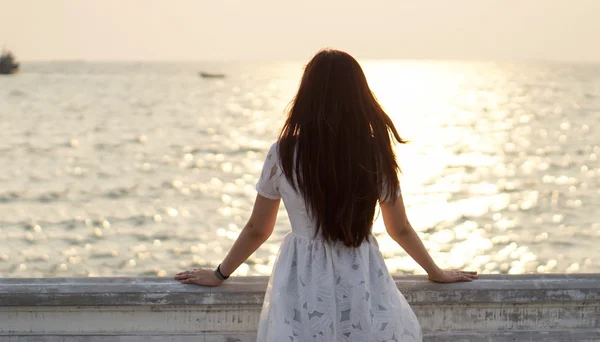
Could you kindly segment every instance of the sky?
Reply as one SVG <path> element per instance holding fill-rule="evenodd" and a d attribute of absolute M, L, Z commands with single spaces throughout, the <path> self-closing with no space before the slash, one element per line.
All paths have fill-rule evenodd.
<path fill-rule="evenodd" d="M 456 59 L 479 60 L 538 60 L 600 62 L 600 0 L 311 0 L 89 0 L 0 0 L 0 43 L 14 51 L 21 60 L 134 60 L 193 61 L 306 60 L 322 47 L 342 48 L 359 58 L 378 59 Z"/>

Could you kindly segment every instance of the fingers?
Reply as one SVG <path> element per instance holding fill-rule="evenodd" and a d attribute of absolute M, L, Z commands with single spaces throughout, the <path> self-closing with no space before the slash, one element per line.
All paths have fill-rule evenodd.
<path fill-rule="evenodd" d="M 211 277 L 215 277 L 211 270 L 199 268 L 192 269 L 175 274 L 173 278 L 180 281 L 181 284 L 194 284 L 204 286 L 216 286 L 220 284 L 216 279 L 211 279 Z"/>
<path fill-rule="evenodd" d="M 473 279 L 477 279 L 478 277 L 477 272 L 475 271 L 469 271 L 457 270 L 453 270 L 453 272 L 462 276 L 465 276 L 472 280 Z"/>
<path fill-rule="evenodd" d="M 174 279 L 181 279 L 186 278 L 192 276 L 199 271 L 201 271 L 201 269 L 199 268 L 194 268 L 192 269 L 180 272 L 176 274 L 175 273 Z"/>
<path fill-rule="evenodd" d="M 469 272 L 463 271 L 459 271 L 455 273 L 455 277 L 456 281 L 465 281 L 469 282 L 473 280 L 478 278 L 478 276 L 476 272 Z"/>
<path fill-rule="evenodd" d="M 447 282 L 470 282 L 478 278 L 477 272 L 467 271 L 458 270 L 454 269 L 455 270 L 446 271 L 448 276 L 446 283 Z"/>
<path fill-rule="evenodd" d="M 184 271 L 186 272 L 181 272 L 176 274 L 174 277 L 174 279 L 179 280 L 189 278 L 192 276 L 192 273 L 188 271 Z"/>
<path fill-rule="evenodd" d="M 465 282 L 470 282 L 478 278 L 477 272 L 469 271 L 464 271 L 456 269 L 450 270 L 444 270 L 440 276 L 434 276 L 428 275 L 428 279 L 432 281 L 442 283 Z"/>
<path fill-rule="evenodd" d="M 473 280 L 469 277 L 469 276 L 458 271 L 450 271 L 448 275 L 449 275 L 446 282 L 450 283 L 455 282 L 469 282 Z"/>
<path fill-rule="evenodd" d="M 465 271 L 461 271 L 461 273 L 462 275 L 467 277 L 472 280 L 474 279 L 478 279 L 478 277 L 477 272 Z"/>
<path fill-rule="evenodd" d="M 477 272 L 475 271 L 467 271 L 456 269 L 452 269 L 448 271 L 461 273 L 468 274 L 477 274 Z"/>
<path fill-rule="evenodd" d="M 191 269 L 177 273 L 176 275 L 190 274 L 191 273 L 196 272 L 202 269 L 199 268 L 193 268 Z"/>
<path fill-rule="evenodd" d="M 467 276 L 463 275 L 461 276 L 456 280 L 468 282 L 470 282 L 473 280 Z"/>

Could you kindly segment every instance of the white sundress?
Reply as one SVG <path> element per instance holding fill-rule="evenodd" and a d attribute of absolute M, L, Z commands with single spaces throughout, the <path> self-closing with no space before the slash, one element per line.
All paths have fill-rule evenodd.
<path fill-rule="evenodd" d="M 263 342 L 332 341 L 372 342 L 395 341 L 423 341 L 419 323 L 413 311 L 396 286 L 386 267 L 383 257 L 373 236 L 358 247 L 347 247 L 341 243 L 327 243 L 314 234 L 314 222 L 309 218 L 302 196 L 296 193 L 282 171 L 275 142 L 271 147 L 266 158 L 260 178 L 256 186 L 258 193 L 270 199 L 283 199 L 293 230 L 283 239 L 267 288 L 258 328 L 257 341 Z"/>

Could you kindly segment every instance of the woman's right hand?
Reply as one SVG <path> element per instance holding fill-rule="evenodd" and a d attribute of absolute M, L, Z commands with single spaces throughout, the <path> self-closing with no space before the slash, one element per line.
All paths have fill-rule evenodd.
<path fill-rule="evenodd" d="M 477 272 L 464 271 L 455 269 L 450 270 L 440 270 L 434 273 L 428 274 L 428 279 L 435 282 L 444 283 L 460 282 L 467 281 L 471 281 L 478 278 Z"/>

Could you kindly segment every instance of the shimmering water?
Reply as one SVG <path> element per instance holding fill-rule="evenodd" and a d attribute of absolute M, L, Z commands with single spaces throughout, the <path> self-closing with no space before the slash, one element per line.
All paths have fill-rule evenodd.
<path fill-rule="evenodd" d="M 266 150 L 275 139 L 287 105 L 295 91 L 302 69 L 300 64 L 191 64 L 81 63 L 28 63 L 20 75 L 0 79 L 0 277 L 167 275 L 188 267 L 213 266 L 221 261 L 248 218 L 255 194 L 254 188 Z M 364 62 L 370 84 L 403 136 L 413 142 L 397 148 L 404 172 L 401 180 L 409 217 L 438 263 L 445 267 L 463 267 L 489 273 L 564 272 L 600 272 L 600 160 L 600 65 L 475 63 L 469 62 L 401 62 Z M 239 269 L 238 274 L 269 274 L 279 243 L 290 227 L 282 207 L 274 235 Z M 418 267 L 385 233 L 380 218 L 373 228 L 392 272 L 423 273 Z M 200 70 L 227 72 L 226 79 L 200 79 L 195 73 Z"/>

